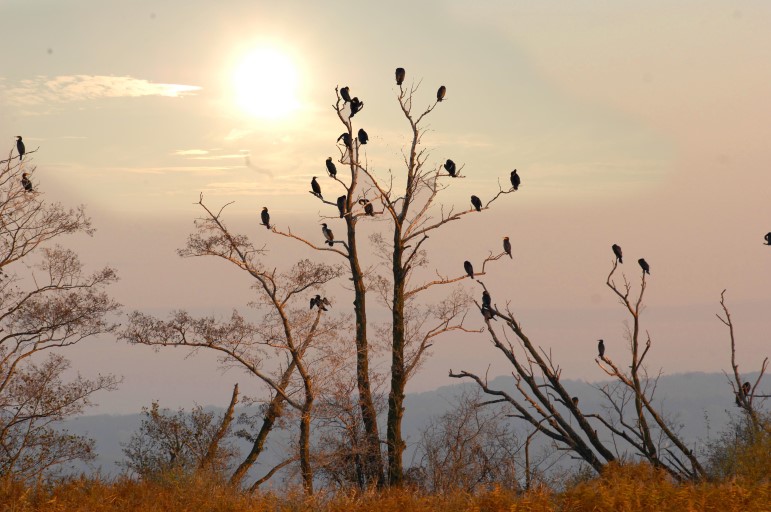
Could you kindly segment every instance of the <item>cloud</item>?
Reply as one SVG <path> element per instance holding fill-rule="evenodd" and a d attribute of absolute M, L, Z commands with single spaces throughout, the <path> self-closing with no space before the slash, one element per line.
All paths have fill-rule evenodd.
<path fill-rule="evenodd" d="M 77 75 L 64 75 L 51 78 L 44 76 L 23 80 L 15 85 L 4 82 L 0 83 L 0 92 L 7 103 L 21 107 L 45 104 L 71 102 L 108 98 L 155 96 L 178 97 L 199 91 L 201 87 L 189 85 L 156 83 L 127 76 Z"/>
<path fill-rule="evenodd" d="M 180 156 L 195 156 L 206 155 L 210 152 L 208 150 L 194 149 L 187 150 L 177 150 L 173 152 L 173 155 Z"/>
<path fill-rule="evenodd" d="M 227 141 L 239 140 L 251 134 L 254 130 L 240 129 L 234 128 L 225 136 L 224 140 Z"/>

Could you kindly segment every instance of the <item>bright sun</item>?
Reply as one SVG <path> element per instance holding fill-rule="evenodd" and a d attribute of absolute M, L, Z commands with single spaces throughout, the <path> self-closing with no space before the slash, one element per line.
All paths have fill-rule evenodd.
<path fill-rule="evenodd" d="M 240 63 L 233 76 L 236 100 L 240 108 L 245 112 L 256 117 L 268 119 L 276 119 L 286 117 L 300 106 L 297 97 L 298 83 L 298 72 L 293 62 L 284 54 L 272 48 L 260 48 L 249 53 Z"/>

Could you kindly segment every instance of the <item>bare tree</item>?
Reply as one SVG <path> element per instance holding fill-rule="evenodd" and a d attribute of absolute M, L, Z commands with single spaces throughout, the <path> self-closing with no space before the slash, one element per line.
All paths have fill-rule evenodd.
<path fill-rule="evenodd" d="M 64 235 L 78 233 L 93 234 L 94 230 L 83 208 L 65 209 L 61 204 L 46 202 L 40 185 L 35 182 L 35 169 L 29 156 L 35 150 L 27 152 L 23 160 L 9 157 L 0 168 L 0 408 L 0 464 L 18 476 L 36 475 L 58 463 L 79 458 L 87 460 L 92 457 L 88 440 L 64 434 L 58 435 L 54 427 L 55 422 L 82 411 L 90 402 L 90 395 L 99 390 L 115 388 L 117 381 L 112 375 L 90 380 L 79 377 L 65 384 L 60 377 L 70 364 L 59 355 L 52 355 L 42 365 L 34 362 L 38 355 L 75 344 L 87 338 L 115 331 L 117 325 L 108 319 L 120 307 L 103 290 L 117 279 L 115 271 L 109 266 L 91 274 L 85 272 L 76 253 L 51 243 Z"/>

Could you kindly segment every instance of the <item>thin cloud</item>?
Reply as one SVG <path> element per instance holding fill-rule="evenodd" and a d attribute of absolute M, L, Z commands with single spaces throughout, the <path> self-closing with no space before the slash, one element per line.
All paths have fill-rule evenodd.
<path fill-rule="evenodd" d="M 171 154 L 178 156 L 198 156 L 210 154 L 208 150 L 196 149 L 190 149 L 188 150 L 176 150 Z"/>
<path fill-rule="evenodd" d="M 40 76 L 22 81 L 15 85 L 4 82 L 0 83 L 0 91 L 6 102 L 21 107 L 35 106 L 43 104 L 73 102 L 107 98 L 136 97 L 151 96 L 178 97 L 200 91 L 201 87 L 192 85 L 157 83 L 126 76 L 78 75 L 64 75 L 51 78 L 44 76 Z"/>
<path fill-rule="evenodd" d="M 227 141 L 239 140 L 251 134 L 254 130 L 238 129 L 233 128 L 225 137 L 224 140 Z"/>

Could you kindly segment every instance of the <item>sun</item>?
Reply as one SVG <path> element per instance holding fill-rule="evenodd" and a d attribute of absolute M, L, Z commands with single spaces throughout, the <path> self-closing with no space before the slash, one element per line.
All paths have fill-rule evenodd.
<path fill-rule="evenodd" d="M 287 117 L 299 107 L 298 95 L 299 75 L 296 66 L 288 56 L 273 48 L 257 48 L 245 56 L 236 69 L 233 75 L 233 81 L 236 102 L 241 110 L 250 115 L 264 119 L 278 119 Z"/>

